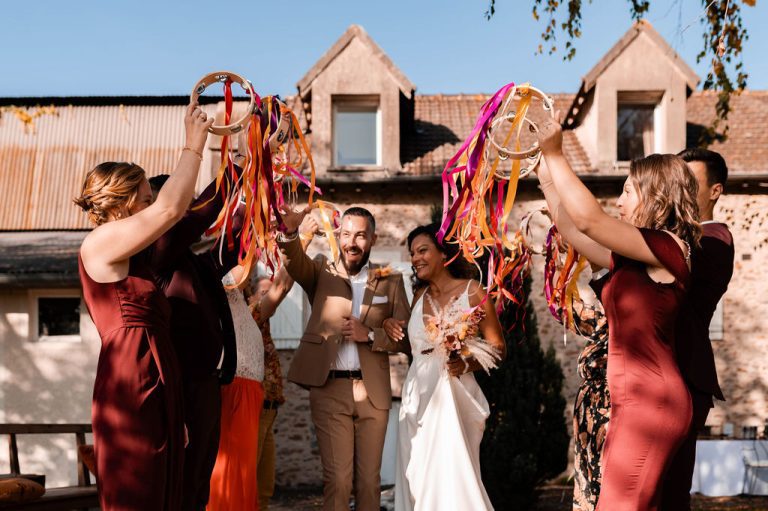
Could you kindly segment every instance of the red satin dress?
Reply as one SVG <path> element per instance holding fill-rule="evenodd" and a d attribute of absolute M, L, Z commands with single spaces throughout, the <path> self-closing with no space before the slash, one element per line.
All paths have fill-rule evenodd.
<path fill-rule="evenodd" d="M 181 506 L 184 441 L 181 378 L 177 360 L 171 343 L 169 326 L 170 308 L 167 300 L 156 286 L 149 263 L 150 248 L 130 258 L 129 275 L 118 282 L 98 283 L 90 279 L 79 259 L 80 278 L 85 302 L 102 341 L 93 393 L 92 419 L 101 509 L 107 511 L 178 510 Z"/>
<path fill-rule="evenodd" d="M 689 284 L 690 274 L 683 252 L 670 234 L 659 230 L 639 229 L 652 253 L 676 279 L 668 284 L 654 282 L 649 275 L 645 264 L 613 253 L 611 277 L 601 296 L 609 325 L 609 343 L 607 377 L 611 399 L 611 418 L 606 439 L 603 460 L 603 480 L 597 507 L 597 511 L 644 511 L 658 508 L 664 476 L 674 455 L 688 432 L 692 414 L 691 398 L 677 365 L 674 349 L 676 319 Z"/>

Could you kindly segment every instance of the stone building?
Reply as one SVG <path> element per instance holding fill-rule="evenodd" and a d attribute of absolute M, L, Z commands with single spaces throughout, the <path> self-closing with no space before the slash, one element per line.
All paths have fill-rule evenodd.
<path fill-rule="evenodd" d="M 80 299 L 76 273 L 76 250 L 88 227 L 85 219 L 71 203 L 86 171 L 97 162 L 111 159 L 136 161 L 152 175 L 170 170 L 183 144 L 182 114 L 186 97 L 114 97 L 110 98 L 0 98 L 0 193 L 5 199 L 0 214 L 0 422 L 88 422 L 99 339 Z M 487 95 L 418 95 L 415 86 L 360 27 L 352 26 L 298 82 L 296 94 L 287 98 L 309 136 L 324 197 L 342 210 L 352 204 L 370 208 L 377 218 L 379 238 L 372 259 L 409 267 L 403 238 L 414 225 L 430 222 L 431 208 L 442 201 L 441 170 L 469 132 Z M 699 79 L 649 24 L 639 21 L 584 77 L 575 93 L 553 94 L 556 107 L 566 112 L 565 153 L 574 168 L 605 205 L 612 205 L 626 176 L 629 159 L 653 152 L 675 152 L 697 144 L 698 135 L 714 116 L 715 94 L 696 90 Z M 766 278 L 768 137 L 762 125 L 768 116 L 768 91 L 747 91 L 732 100 L 729 138 L 710 147 L 726 157 L 731 173 L 726 195 L 720 201 L 715 217 L 729 223 L 736 242 L 736 266 L 733 280 L 712 325 L 713 344 L 726 402 L 718 403 L 708 422 L 714 433 L 732 430 L 739 437 L 768 422 L 768 297 L 760 284 Z M 287 383 L 288 402 L 278 416 L 278 484 L 289 486 L 320 485 L 319 459 L 309 416 L 307 392 Z M 554 344 L 566 378 L 565 395 L 571 403 L 579 382 L 575 366 L 581 342 L 550 319 L 541 291 L 543 260 L 535 260 L 533 294 L 542 345 Z M 67 441 L 52 438 L 20 445 L 23 466 L 52 475 L 51 482 L 74 480 L 73 463 L 59 463 L 61 458 L 74 458 Z M 272 324 L 287 368 L 303 326 L 294 319 L 307 315 L 301 290 L 295 289 Z M 535 178 L 522 179 L 512 218 L 544 205 Z M 199 184 L 209 181 L 218 167 L 219 139 L 210 137 Z M 56 107 L 27 125 L 16 119 L 11 105 L 33 112 L 37 104 Z M 222 114 L 222 103 L 214 97 L 203 106 L 208 112 Z M 8 462 L 0 457 L 0 473 Z M 311 250 L 325 250 L 317 241 Z M 525 80 L 525 76 L 510 76 L 510 80 Z"/>

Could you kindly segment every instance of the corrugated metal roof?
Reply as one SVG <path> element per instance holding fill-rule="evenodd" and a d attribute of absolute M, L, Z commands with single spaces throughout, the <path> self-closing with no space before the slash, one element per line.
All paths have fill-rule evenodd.
<path fill-rule="evenodd" d="M 86 229 L 90 227 L 84 213 L 71 202 L 79 194 L 85 174 L 95 165 L 104 161 L 132 161 L 142 166 L 150 176 L 173 170 L 184 143 L 183 117 L 185 106 L 169 106 L 57 106 L 55 115 L 42 115 L 34 120 L 34 131 L 6 109 L 0 119 L 0 196 L 5 198 L 4 207 L 0 208 L 0 230 L 35 230 Z M 212 155 L 206 150 L 199 183 L 208 182 L 211 176 Z M 210 113 L 214 113 L 217 108 L 215 104 L 203 106 Z"/>
<path fill-rule="evenodd" d="M 85 173 L 100 162 L 112 160 L 132 161 L 144 167 L 149 176 L 172 171 L 184 142 L 183 114 L 185 106 L 175 99 L 172 104 L 162 103 L 166 98 L 157 98 L 159 105 L 148 105 L 149 98 L 141 98 L 140 104 L 122 106 L 113 98 L 108 101 L 101 98 L 97 106 L 82 100 L 80 106 L 56 106 L 58 116 L 44 115 L 35 120 L 36 134 L 31 133 L 14 115 L 6 110 L 0 119 L 0 196 L 5 201 L 0 210 L 0 231 L 27 230 L 77 230 L 90 228 L 86 216 L 71 201 L 79 193 Z M 488 95 L 422 95 L 415 98 L 415 131 L 403 144 L 403 173 L 407 175 L 439 175 L 446 162 L 469 131 L 480 107 Z M 734 98 L 729 119 L 730 135 L 725 142 L 713 144 L 712 148 L 724 154 L 734 174 L 765 174 L 767 131 L 761 128 L 764 115 L 768 110 L 768 91 L 748 91 Z M 696 131 L 709 124 L 714 110 L 715 94 L 695 91 L 688 100 L 687 107 L 689 146 L 696 144 Z M 565 132 L 565 152 L 577 172 L 583 175 L 597 175 L 574 133 Z M 198 191 L 211 180 L 218 167 L 220 137 L 210 136 L 198 183 Z M 307 122 L 296 96 L 285 99 L 292 104 L 304 127 Z M 203 106 L 209 114 L 223 115 L 221 102 Z M 572 95 L 555 95 L 556 104 L 567 104 Z M 0 107 L 8 104 L 9 98 L 0 98 Z M 27 98 L 25 105 L 35 104 Z"/>

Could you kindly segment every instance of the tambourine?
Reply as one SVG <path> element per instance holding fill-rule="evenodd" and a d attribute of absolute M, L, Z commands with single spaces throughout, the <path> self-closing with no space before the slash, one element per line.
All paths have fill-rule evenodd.
<path fill-rule="evenodd" d="M 520 169 L 520 177 L 524 177 L 534 170 L 540 161 L 541 153 L 537 142 L 533 142 L 531 147 L 523 151 L 515 151 L 500 145 L 495 139 L 496 131 L 506 123 L 512 124 L 518 116 L 517 111 L 507 111 L 507 108 L 516 97 L 522 99 L 530 95 L 540 100 L 543 108 L 553 119 L 555 115 L 553 99 L 537 88 L 530 86 L 521 86 L 514 89 L 507 99 L 500 113 L 492 122 L 488 129 L 487 136 L 491 146 L 498 152 L 499 159 L 528 160 L 528 165 Z M 526 116 L 520 122 L 527 123 L 529 130 L 533 133 L 538 132 L 538 126 Z M 509 179 L 509 175 L 498 169 L 495 176 L 500 179 Z"/>
<path fill-rule="evenodd" d="M 270 150 L 273 154 L 277 152 L 278 148 L 289 139 L 290 131 L 293 128 L 291 111 L 279 98 L 276 102 L 279 109 L 280 116 L 277 127 L 274 130 L 268 141 L 270 148 Z"/>
<path fill-rule="evenodd" d="M 546 248 L 546 241 L 542 241 L 539 245 L 534 244 L 533 235 L 530 223 L 532 218 L 535 216 L 540 215 L 546 218 L 551 225 L 552 221 L 551 215 L 546 207 L 541 207 L 541 208 L 530 211 L 523 217 L 520 223 L 519 228 L 523 242 L 527 246 L 531 253 L 538 255 L 544 255 Z M 550 229 L 547 229 L 547 235 Z"/>
<path fill-rule="evenodd" d="M 242 131 L 247 125 L 250 120 L 251 115 L 257 111 L 260 107 L 258 97 L 253 88 L 252 84 L 247 80 L 238 74 L 226 71 L 217 71 L 209 74 L 200 79 L 193 89 L 190 98 L 192 101 L 196 101 L 205 90 L 209 86 L 216 83 L 223 83 L 228 80 L 241 86 L 248 94 L 250 99 L 249 104 L 241 118 L 227 125 L 213 125 L 209 128 L 209 132 L 222 136 L 231 135 Z"/>

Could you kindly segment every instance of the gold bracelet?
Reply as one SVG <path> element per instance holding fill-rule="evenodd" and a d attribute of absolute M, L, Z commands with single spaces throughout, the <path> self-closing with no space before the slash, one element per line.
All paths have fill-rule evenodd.
<path fill-rule="evenodd" d="M 189 147 L 185 147 L 184 146 L 183 151 L 189 151 L 196 155 L 202 163 L 203 157 L 202 153 L 196 150 Z"/>

